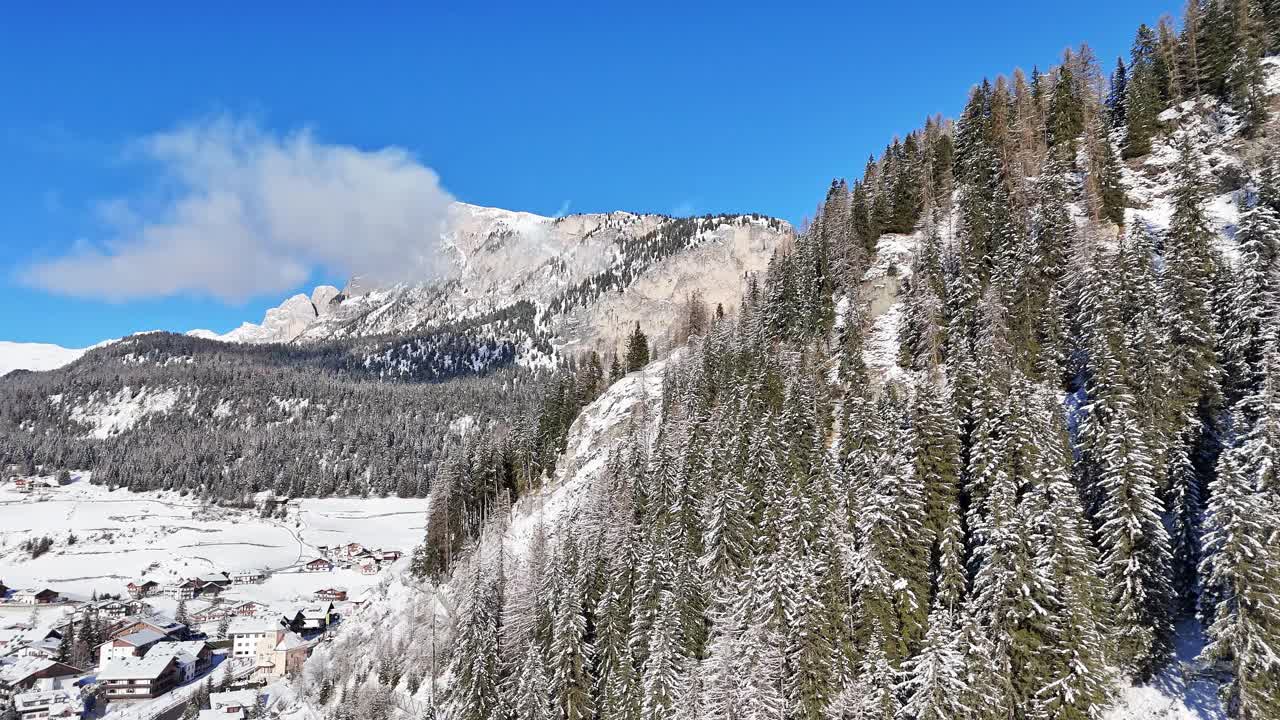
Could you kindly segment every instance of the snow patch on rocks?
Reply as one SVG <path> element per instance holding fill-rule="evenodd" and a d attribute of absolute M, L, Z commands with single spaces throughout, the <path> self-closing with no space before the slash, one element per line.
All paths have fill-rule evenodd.
<path fill-rule="evenodd" d="M 173 409 L 181 394 L 179 388 L 151 388 L 144 386 L 134 389 L 126 386 L 113 395 L 99 399 L 98 393 L 92 394 L 86 404 L 75 407 L 71 412 L 71 419 L 90 428 L 87 437 L 98 439 L 106 439 L 132 429 L 136 424 L 148 416 L 166 413 Z"/>

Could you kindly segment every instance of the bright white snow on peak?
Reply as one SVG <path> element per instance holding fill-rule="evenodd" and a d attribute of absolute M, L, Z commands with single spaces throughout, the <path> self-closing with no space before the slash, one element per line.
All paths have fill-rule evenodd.
<path fill-rule="evenodd" d="M 85 353 L 87 349 L 73 349 L 45 343 L 19 343 L 7 341 L 0 341 L 0 377 L 15 370 L 45 371 L 60 368 L 73 362 Z"/>

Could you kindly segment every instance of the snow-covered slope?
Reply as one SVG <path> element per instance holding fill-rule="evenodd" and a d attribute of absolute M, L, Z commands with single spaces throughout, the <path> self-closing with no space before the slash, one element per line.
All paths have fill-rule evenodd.
<path fill-rule="evenodd" d="M 36 343 L 18 343 L 0 340 L 0 377 L 14 370 L 44 371 L 60 368 L 73 362 L 86 352 L 86 349 L 71 349 L 52 344 Z"/>
<path fill-rule="evenodd" d="M 271 688 L 271 709 L 287 720 L 318 720 L 327 717 L 327 709 L 316 706 L 320 685 L 335 678 L 363 677 L 387 658 L 399 658 L 404 666 L 423 668 L 447 662 L 444 655 L 455 614 L 453 587 L 431 587 L 403 572 L 384 579 L 372 592 L 368 603 L 344 620 L 330 642 L 322 644 L 308 661 L 301 680 Z M 679 353 L 620 379 L 580 413 L 569 431 L 565 453 L 558 464 L 555 477 L 541 490 L 525 496 L 514 507 L 501 544 L 502 556 L 513 572 L 519 572 L 535 533 L 544 530 L 550 535 L 576 527 L 583 514 L 597 511 L 593 500 L 603 491 L 595 484 L 605 479 L 605 469 L 611 458 L 622 449 L 633 423 L 657 422 L 664 374 Z M 433 688 L 419 676 L 412 685 L 407 676 L 397 682 L 396 705 L 407 710 L 409 718 L 424 716 Z M 485 553 L 497 553 L 497 538 L 490 538 Z M 448 683 L 448 674 L 440 673 L 438 684 Z"/>
<path fill-rule="evenodd" d="M 1255 162 L 1264 145 L 1242 138 L 1240 117 L 1218 99 L 1207 96 L 1169 108 L 1159 116 L 1164 131 L 1153 140 L 1152 153 L 1125 164 L 1122 174 L 1129 205 L 1126 211 L 1126 225 L 1140 223 L 1155 234 L 1167 230 L 1173 211 L 1174 168 L 1178 160 L 1178 139 L 1187 135 L 1201 156 L 1212 198 L 1205 210 L 1216 233 L 1215 248 L 1232 263 L 1238 259 L 1234 237 L 1244 190 L 1242 180 L 1247 165 Z M 863 281 L 863 291 L 870 303 L 870 329 L 864 360 L 877 378 L 900 379 L 905 373 L 897 364 L 899 326 L 903 316 L 899 289 L 903 280 L 910 277 L 912 261 L 924 230 L 908 234 L 886 234 L 879 237 L 876 256 Z M 1272 97 L 1280 95 L 1280 56 L 1263 60 L 1268 74 L 1267 88 Z M 954 242 L 959 220 L 953 217 L 938 228 L 943 244 Z M 1077 210 L 1077 217 L 1083 222 L 1082 211 Z M 1121 135 L 1112 139 L 1119 145 Z"/>

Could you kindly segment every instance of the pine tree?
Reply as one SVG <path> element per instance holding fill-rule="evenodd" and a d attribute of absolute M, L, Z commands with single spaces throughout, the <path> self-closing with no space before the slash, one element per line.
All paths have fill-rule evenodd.
<path fill-rule="evenodd" d="M 953 610 L 935 607 L 929 618 L 929 629 L 921 652 L 903 664 L 904 679 L 898 686 L 899 694 L 907 699 L 901 710 L 903 716 L 915 720 L 951 720 L 970 716 L 974 709 L 966 706 L 971 691 L 965 667 L 966 659 L 959 645 L 960 638 Z"/>
<path fill-rule="evenodd" d="M 1048 594 L 1050 616 L 1045 629 L 1043 685 L 1035 691 L 1032 706 L 1041 717 L 1089 717 L 1105 704 L 1114 682 L 1107 653 L 1106 622 L 1110 616 L 1099 572 L 1098 555 L 1090 539 L 1090 530 L 1071 473 L 1071 450 L 1058 398 L 1046 394 L 1038 399 L 1041 420 L 1035 427 L 1034 486 L 1027 500 L 1028 512 L 1038 525 L 1033 532 L 1037 566 L 1051 589 Z"/>
<path fill-rule="evenodd" d="M 1115 128 L 1125 127 L 1126 123 L 1125 103 L 1128 80 L 1128 71 L 1122 58 L 1117 58 L 1117 64 L 1110 81 L 1110 89 L 1106 103 L 1110 127 Z"/>
<path fill-rule="evenodd" d="M 496 593 L 489 582 L 480 578 L 481 569 L 475 569 L 469 588 L 469 595 L 454 644 L 450 673 L 455 680 L 449 687 L 447 700 L 450 716 L 465 720 L 490 720 L 495 717 L 501 704 L 499 659 L 497 654 L 498 632 Z"/>
<path fill-rule="evenodd" d="M 611 573 L 607 588 L 600 601 L 596 642 L 596 706 L 600 717 L 615 720 L 639 720 L 642 696 L 629 641 L 630 610 L 625 578 L 627 573 L 621 563 L 626 561 L 619 557 Z"/>
<path fill-rule="evenodd" d="M 1070 163 L 1074 160 L 1077 140 L 1085 128 L 1083 101 L 1076 93 L 1076 79 L 1073 71 L 1070 53 L 1058 69 L 1048 110 L 1048 123 L 1049 143 L 1059 157 Z"/>
<path fill-rule="evenodd" d="M 554 717 L 550 686 L 543 649 L 537 642 L 530 642 L 518 670 L 516 684 L 513 690 L 514 697 L 512 703 L 515 716 L 521 720 L 550 720 Z"/>
<path fill-rule="evenodd" d="M 1090 146 L 1094 151 L 1090 158 L 1090 184 L 1096 194 L 1097 216 L 1121 227 L 1125 224 L 1125 209 L 1127 201 L 1119 159 L 1101 125 L 1097 124 L 1094 130 L 1094 137 Z"/>
<path fill-rule="evenodd" d="M 1166 432 L 1175 440 L 1170 447 L 1170 488 L 1166 502 L 1172 515 L 1175 585 L 1181 603 L 1188 604 L 1195 593 L 1195 568 L 1198 561 L 1198 523 L 1201 516 L 1204 478 L 1211 470 L 1212 451 L 1203 444 L 1212 440 L 1213 430 L 1206 425 L 1216 416 L 1220 405 L 1219 382 L 1212 303 L 1219 262 L 1210 244 L 1213 234 L 1205 209 L 1205 192 L 1199 154 L 1185 134 L 1178 141 L 1180 158 L 1174 190 L 1174 212 L 1165 243 L 1164 297 L 1160 299 L 1167 315 L 1170 384 L 1167 396 L 1171 423 Z"/>
<path fill-rule="evenodd" d="M 860 668 L 862 688 L 857 708 L 858 717 L 868 720 L 893 720 L 901 710 L 896 690 L 897 684 L 897 675 L 882 648 L 886 645 L 885 631 L 878 624 L 873 626 L 869 649 L 864 658 Z"/>
<path fill-rule="evenodd" d="M 643 669 L 643 697 L 642 720 L 667 720 L 674 717 L 681 692 L 683 663 L 679 653 L 680 642 L 678 610 L 675 597 L 669 592 L 663 594 L 657 618 L 653 628 L 651 648 Z"/>
<path fill-rule="evenodd" d="M 578 575 L 576 543 L 571 535 L 565 540 L 560 562 L 556 564 L 553 599 L 555 604 L 550 655 L 552 693 L 559 711 L 557 716 L 565 720 L 584 720 L 593 716 L 593 706 L 591 692 L 592 683 L 588 673 L 591 661 L 591 647 L 586 641 L 587 627 L 582 605 L 582 591 Z"/>
<path fill-rule="evenodd" d="M 75 653 L 76 639 L 75 634 L 76 622 L 68 622 L 59 638 L 59 642 L 55 657 L 58 662 L 65 663 L 71 663 Z"/>
<path fill-rule="evenodd" d="M 1162 109 L 1160 79 L 1157 74 L 1157 52 L 1155 36 L 1148 27 L 1144 25 L 1139 28 L 1131 53 L 1130 75 L 1126 86 L 1125 103 L 1126 136 L 1122 148 L 1123 157 L 1132 158 L 1147 155 L 1151 150 L 1151 143 L 1158 126 L 1158 115 Z"/>
<path fill-rule="evenodd" d="M 1252 135 L 1266 122 L 1269 112 L 1266 87 L 1266 75 L 1261 61 L 1266 45 L 1266 29 L 1260 12 L 1253 0 L 1236 0 L 1231 4 L 1234 24 L 1230 64 L 1227 70 L 1225 82 L 1229 99 L 1241 114 L 1246 135 Z"/>
<path fill-rule="evenodd" d="M 1220 691 L 1231 715 L 1249 720 L 1277 717 L 1280 712 L 1280 682 L 1276 671 L 1280 669 L 1280 629 L 1274 621 L 1280 614 L 1280 554 L 1271 535 L 1276 528 L 1274 499 L 1257 491 L 1234 449 L 1221 456 L 1216 476 L 1212 483 L 1204 541 L 1205 555 L 1202 570 L 1211 596 L 1217 597 L 1213 607 L 1206 609 L 1212 619 L 1207 630 L 1211 640 L 1201 657 L 1230 664 L 1230 676 Z"/>
<path fill-rule="evenodd" d="M 648 340 L 646 335 L 642 331 L 638 321 L 634 331 L 629 337 L 626 355 L 626 372 L 633 372 L 641 369 L 648 364 L 650 356 Z"/>
<path fill-rule="evenodd" d="M 1274 285 L 1280 265 L 1280 214 L 1261 204 L 1242 213 L 1236 236 L 1241 260 L 1234 274 L 1234 285 L 1223 336 L 1222 366 L 1225 401 L 1230 407 L 1237 407 L 1241 400 L 1257 392 L 1261 385 L 1264 356 L 1270 344 L 1277 339 L 1277 304 L 1280 300 Z M 1240 419 L 1248 426 L 1250 417 Z"/>
<path fill-rule="evenodd" d="M 964 591 L 965 582 L 960 554 L 962 541 L 958 505 L 960 442 L 953 426 L 954 414 L 936 384 L 936 380 L 926 380 L 918 385 L 913 411 L 913 455 L 914 473 L 923 489 L 925 511 L 924 526 L 930 541 L 930 569 L 933 580 L 932 596 L 936 605 L 940 597 L 945 608 L 954 609 Z"/>

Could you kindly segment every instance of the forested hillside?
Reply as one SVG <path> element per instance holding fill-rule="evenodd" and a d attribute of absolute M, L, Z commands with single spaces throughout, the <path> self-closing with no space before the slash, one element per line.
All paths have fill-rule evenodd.
<path fill-rule="evenodd" d="M 535 506 L 494 494 L 476 540 L 442 562 L 433 539 L 449 518 L 450 498 L 435 498 L 417 569 L 428 582 L 390 623 L 415 639 L 359 630 L 360 644 L 383 643 L 378 658 L 325 656 L 308 671 L 312 708 L 331 718 L 439 715 L 460 720 L 743 718 L 920 720 L 1155 716 L 1157 709 L 1134 706 L 1139 685 L 1170 701 L 1169 717 L 1192 717 L 1178 693 L 1194 684 L 1211 687 L 1222 703 L 1197 705 L 1197 713 L 1259 720 L 1280 717 L 1280 488 L 1274 456 L 1280 444 L 1280 183 L 1277 108 L 1280 4 L 1247 0 L 1192 2 L 1182 22 L 1143 26 L 1108 82 L 1087 46 L 1067 52 L 1058 67 L 980 83 L 957 121 L 932 119 L 869 162 L 860 180 L 834 182 L 810 225 L 745 290 L 738 314 L 714 319 L 666 364 L 661 396 L 650 414 L 636 402 L 629 434 L 600 459 L 562 473 Z M 601 423 L 620 402 L 621 383 L 583 416 Z M 1178 654 L 1204 633 L 1208 642 L 1191 657 Z M 598 437 L 583 421 L 570 436 Z"/>
<path fill-rule="evenodd" d="M 19 470 L 92 469 L 94 483 L 137 490 L 180 490 L 220 501 L 243 502 L 264 489 L 286 496 L 370 495 L 427 496 L 434 478 L 455 464 L 499 468 L 502 486 L 515 493 L 553 466 L 571 420 L 610 380 L 598 356 L 584 356 L 581 368 L 573 358 L 551 370 L 527 370 L 494 360 L 497 351 L 483 354 L 491 363 L 455 367 L 468 343 L 464 336 L 444 333 L 379 341 L 386 353 L 370 360 L 368 344 L 335 342 L 304 346 L 230 344 L 185 336 L 159 333 L 139 335 L 92 351 L 73 366 L 53 373 L 15 373 L 0 381 L 0 467 L 15 466 Z M 451 349 L 434 357 L 451 359 L 444 381 L 388 380 L 386 368 L 416 345 Z M 403 364 L 424 363 L 423 352 Z"/>

